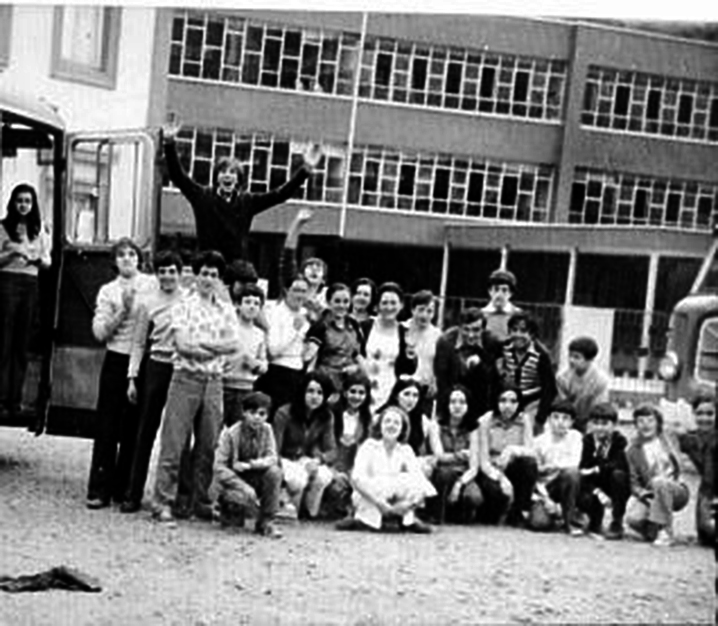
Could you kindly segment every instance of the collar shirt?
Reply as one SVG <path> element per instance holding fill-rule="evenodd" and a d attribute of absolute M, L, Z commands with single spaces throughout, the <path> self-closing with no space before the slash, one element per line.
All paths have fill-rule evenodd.
<path fill-rule="evenodd" d="M 238 333 L 238 322 L 234 308 L 229 304 L 222 301 L 215 297 L 204 299 L 195 293 L 182 301 L 172 309 L 172 319 L 171 328 L 174 333 L 182 331 L 188 333 L 188 339 L 193 344 L 199 344 L 205 342 L 234 341 Z M 221 375 L 224 367 L 225 357 L 220 355 L 208 360 L 194 360 L 175 352 L 174 357 L 174 369 L 210 375 Z"/>
<path fill-rule="evenodd" d="M 270 363 L 296 370 L 302 370 L 304 365 L 303 361 L 304 341 L 309 325 L 306 312 L 303 308 L 296 312 L 291 310 L 283 299 L 268 310 L 266 316 L 269 329 L 267 336 L 267 345 Z M 298 317 L 303 318 L 303 323 L 299 330 L 295 329 L 294 320 Z"/>

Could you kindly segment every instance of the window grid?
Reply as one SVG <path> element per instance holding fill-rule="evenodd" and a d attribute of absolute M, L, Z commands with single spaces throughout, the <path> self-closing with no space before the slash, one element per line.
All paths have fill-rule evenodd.
<path fill-rule="evenodd" d="M 186 12 L 177 11 L 173 20 L 169 69 L 169 75 L 232 83 L 240 83 L 278 89 L 342 95 L 352 95 L 354 70 L 358 61 L 360 35 L 352 33 L 331 33 L 319 30 L 305 30 L 252 22 L 243 18 L 215 16 L 209 13 L 192 11 Z"/>
<path fill-rule="evenodd" d="M 709 231 L 718 213 L 718 186 L 693 181 L 661 179 L 624 173 L 612 173 L 577 167 L 575 172 L 569 212 L 569 223 L 639 226 L 662 226 L 694 231 Z"/>
<path fill-rule="evenodd" d="M 563 61 L 484 53 L 466 49 L 441 47 L 367 36 L 363 47 L 359 92 L 360 97 L 412 105 L 544 120 L 557 120 L 562 117 L 567 67 Z"/>
<path fill-rule="evenodd" d="M 528 222 L 548 222 L 553 171 L 551 167 L 492 162 L 447 155 L 405 154 L 387 149 L 368 146 L 355 149 L 350 163 L 348 204 L 366 207 L 405 210 L 419 213 Z"/>
<path fill-rule="evenodd" d="M 303 162 L 303 154 L 306 144 L 295 143 L 286 138 L 260 133 L 247 134 L 225 129 L 185 128 L 180 131 L 177 140 L 177 146 L 182 166 L 197 183 L 204 185 L 210 185 L 213 166 L 220 158 L 230 156 L 236 158 L 242 163 L 248 182 L 248 191 L 255 193 L 264 193 L 285 183 Z M 336 151 L 327 151 L 307 183 L 296 192 L 294 199 L 309 201 L 341 204 L 343 181 L 343 155 L 337 155 Z M 170 186 L 169 178 L 165 178 L 164 186 Z"/>
<path fill-rule="evenodd" d="M 666 77 L 600 67 L 590 66 L 587 77 L 582 114 L 582 124 L 601 128 L 695 140 L 705 142 L 718 142 L 718 83 Z"/>
<path fill-rule="evenodd" d="M 549 166 L 501 163 L 448 155 L 406 154 L 380 147 L 365 146 L 354 149 L 350 163 L 348 205 L 429 214 L 526 222 L 548 222 L 554 169 Z M 244 165 L 251 192 L 265 192 L 284 183 L 301 163 L 304 146 L 288 139 L 260 133 L 242 134 L 223 129 L 183 128 L 176 141 L 183 166 L 198 184 L 210 184 L 213 163 L 224 156 L 234 156 Z M 343 198 L 344 170 L 346 147 L 330 147 L 308 183 L 295 195 L 295 199 L 341 205 Z"/>

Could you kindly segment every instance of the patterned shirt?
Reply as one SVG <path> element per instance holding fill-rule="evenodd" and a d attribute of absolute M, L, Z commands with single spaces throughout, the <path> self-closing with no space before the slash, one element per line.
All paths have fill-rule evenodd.
<path fill-rule="evenodd" d="M 215 297 L 205 300 L 196 293 L 185 299 L 172 309 L 172 321 L 171 328 L 176 337 L 177 333 L 183 331 L 187 333 L 189 342 L 196 345 L 205 342 L 234 341 L 238 333 L 238 322 L 234 308 L 229 304 L 222 301 Z M 221 355 L 205 360 L 199 360 L 191 359 L 176 352 L 173 359 L 175 370 L 180 370 L 211 375 L 221 375 L 224 369 L 225 357 Z"/>

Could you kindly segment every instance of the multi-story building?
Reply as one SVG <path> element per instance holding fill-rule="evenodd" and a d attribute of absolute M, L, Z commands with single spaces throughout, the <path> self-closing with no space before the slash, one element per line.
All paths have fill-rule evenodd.
<path fill-rule="evenodd" d="M 481 16 L 251 11 L 178 11 L 171 15 L 166 106 L 186 123 L 181 138 L 184 163 L 198 181 L 208 182 L 213 159 L 232 153 L 248 164 L 252 190 L 265 190 L 285 181 L 305 142 L 318 141 L 328 147 L 323 166 L 292 204 L 309 203 L 317 209 L 307 248 L 329 260 L 334 278 L 397 279 L 410 290 L 427 287 L 451 297 L 485 298 L 487 274 L 504 262 L 519 278 L 519 301 L 613 310 L 613 369 L 636 370 L 636 356 L 659 344 L 667 311 L 686 292 L 711 241 L 718 194 L 718 46 L 657 34 L 577 22 Z M 273 209 L 255 221 L 256 258 L 263 271 L 271 272 L 278 234 L 284 231 L 294 212 L 286 206 Z M 168 187 L 163 198 L 163 230 L 191 234 L 191 214 L 180 194 Z"/>

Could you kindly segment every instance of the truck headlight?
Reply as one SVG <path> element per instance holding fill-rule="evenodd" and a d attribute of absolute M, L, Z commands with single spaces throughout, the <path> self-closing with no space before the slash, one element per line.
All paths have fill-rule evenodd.
<path fill-rule="evenodd" d="M 660 360 L 658 375 L 665 381 L 673 381 L 678 377 L 680 366 L 678 358 L 675 352 L 669 352 Z"/>

